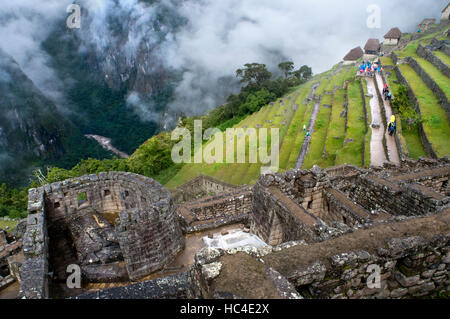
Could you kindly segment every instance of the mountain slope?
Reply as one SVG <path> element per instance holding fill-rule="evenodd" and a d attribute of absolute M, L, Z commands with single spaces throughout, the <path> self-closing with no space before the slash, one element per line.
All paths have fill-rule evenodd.
<path fill-rule="evenodd" d="M 16 62 L 4 52 L 0 50 L 0 94 L 1 98 L 0 103 L 0 150 L 0 181 L 16 184 L 20 184 L 27 181 L 34 164 L 45 163 L 58 163 L 65 167 L 70 167 L 80 160 L 89 148 L 96 150 L 91 155 L 99 155 L 109 157 L 108 153 L 103 151 L 92 142 L 83 137 L 76 127 L 61 114 L 53 103 L 49 100 L 37 89 L 33 83 L 22 71 Z M 81 148 L 85 148 L 84 152 L 77 153 Z"/>
<path fill-rule="evenodd" d="M 339 64 L 329 71 L 317 76 L 280 100 L 285 102 L 268 105 L 235 126 L 237 128 L 276 127 L 280 128 L 280 170 L 293 169 L 305 139 L 305 134 L 302 130 L 303 124 L 307 127 L 311 117 L 314 102 L 307 99 L 313 92 L 316 100 L 320 100 L 320 109 L 314 124 L 309 147 L 302 168 L 307 169 L 316 164 L 323 168 L 347 163 L 359 166 L 367 166 L 371 164 L 370 157 L 371 123 L 369 98 L 367 96 L 366 81 L 355 78 L 356 66 L 343 66 Z M 414 58 L 436 84 L 428 86 L 420 75 L 403 61 L 401 65 L 395 66 L 390 57 L 383 57 L 382 62 L 385 67 L 385 77 L 389 84 L 394 97 L 400 92 L 401 85 L 396 73 L 401 72 L 410 85 L 410 109 L 414 106 L 412 101 L 418 100 L 421 116 L 419 122 L 409 126 L 411 114 L 397 108 L 392 109 L 398 120 L 398 140 L 404 156 L 416 159 L 420 156 L 443 156 L 450 155 L 450 122 L 446 114 L 442 96 L 437 95 L 437 90 L 429 86 L 438 86 L 445 96 L 450 96 L 448 76 L 416 54 L 418 44 L 429 45 L 434 37 L 438 40 L 447 39 L 448 22 L 442 22 L 435 30 L 428 34 L 414 36 L 414 40 L 404 47 L 394 52 L 398 59 Z M 233 184 L 250 184 L 256 181 L 260 173 L 261 163 L 252 164 L 248 163 L 248 147 L 246 149 L 246 164 L 185 164 L 177 174 L 165 184 L 168 188 L 174 188 L 201 174 L 208 175 Z M 434 54 L 446 63 L 448 50 L 436 50 Z M 434 153 L 424 151 L 431 147 L 425 141 L 430 140 Z M 315 84 L 319 85 L 315 91 L 311 89 Z M 294 114 L 288 111 L 295 109 Z"/>

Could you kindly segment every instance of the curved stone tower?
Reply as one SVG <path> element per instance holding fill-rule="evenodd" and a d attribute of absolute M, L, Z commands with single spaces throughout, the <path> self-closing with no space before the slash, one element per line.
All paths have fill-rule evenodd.
<path fill-rule="evenodd" d="M 51 184 L 35 189 L 30 189 L 28 208 L 29 212 L 27 230 L 24 237 L 24 261 L 22 271 L 21 295 L 30 298 L 47 298 L 49 294 L 49 281 L 64 284 L 68 275 L 67 266 L 73 264 L 80 266 L 83 278 L 86 282 L 114 282 L 139 279 L 160 269 L 170 262 L 180 250 L 184 249 L 184 238 L 181 231 L 169 190 L 150 178 L 130 173 L 110 172 L 97 175 L 90 175 Z"/>

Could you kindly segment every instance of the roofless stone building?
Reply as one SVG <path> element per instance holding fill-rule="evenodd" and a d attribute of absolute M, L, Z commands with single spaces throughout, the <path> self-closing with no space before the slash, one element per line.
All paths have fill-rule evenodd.
<path fill-rule="evenodd" d="M 30 190 L 28 206 L 28 223 L 23 242 L 24 260 L 22 268 L 22 277 L 21 294 L 28 298 L 49 298 L 51 289 L 59 282 L 65 283 L 67 275 L 67 266 L 73 264 L 80 265 L 84 278 L 89 282 L 116 282 L 139 279 L 163 267 L 184 247 L 184 240 L 176 216 L 175 206 L 172 201 L 170 192 L 152 179 L 131 173 L 110 172 L 91 175 L 52 184 L 39 188 Z"/>
<path fill-rule="evenodd" d="M 123 282 L 118 286 L 108 289 L 83 292 L 75 298 L 359 298 L 389 298 L 435 296 L 443 290 L 448 292 L 448 272 L 450 265 L 450 157 L 439 159 L 402 160 L 400 167 L 386 162 L 382 168 L 363 169 L 348 164 L 323 170 L 316 166 L 309 170 L 294 170 L 283 173 L 262 175 L 255 185 L 235 188 L 209 178 L 199 177 L 191 184 L 185 184 L 174 193 L 181 201 L 174 205 L 170 192 L 152 179 L 129 173 L 112 172 L 86 176 L 30 190 L 28 225 L 23 241 L 24 259 L 21 274 L 21 296 L 28 298 L 68 297 L 56 289 L 67 277 L 66 268 L 68 264 L 80 264 L 84 282 Z M 266 247 L 240 247 L 226 250 L 208 247 L 198 250 L 189 268 L 167 276 L 145 280 L 146 276 L 162 268 L 184 248 L 184 234 L 215 228 L 232 223 L 246 223 L 250 232 L 266 242 Z M 366 287 L 369 274 L 365 269 L 372 264 L 379 265 L 382 279 L 380 289 Z M 188 196 L 176 193 L 196 194 L 188 186 L 203 185 L 201 191 L 215 194 L 188 201 Z"/>

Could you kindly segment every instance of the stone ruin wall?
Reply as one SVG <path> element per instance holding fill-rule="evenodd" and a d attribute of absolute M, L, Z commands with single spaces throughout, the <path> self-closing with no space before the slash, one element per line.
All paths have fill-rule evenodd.
<path fill-rule="evenodd" d="M 448 202 L 443 202 L 444 198 L 441 194 L 421 189 L 419 184 L 415 185 L 403 184 L 395 184 L 389 181 L 372 176 L 359 176 L 353 192 L 350 192 L 350 198 L 358 203 L 369 211 L 376 210 L 383 210 L 392 215 L 397 215 L 412 216 L 423 215 L 434 212 Z"/>
<path fill-rule="evenodd" d="M 179 203 L 192 201 L 200 197 L 205 196 L 209 194 L 217 194 L 235 191 L 238 187 L 213 178 L 205 175 L 200 175 L 192 180 L 176 188 L 176 189 L 173 193 L 174 202 Z"/>
<path fill-rule="evenodd" d="M 176 218 L 175 207 L 170 196 L 170 192 L 152 179 L 129 173 L 112 172 L 91 175 L 52 184 L 29 191 L 29 212 L 27 230 L 24 237 L 24 262 L 22 268 L 22 275 L 21 295 L 30 298 L 49 298 L 49 264 L 55 275 L 61 280 L 68 264 L 74 263 L 81 266 L 84 277 L 106 281 L 134 279 L 147 275 L 164 266 L 184 247 L 184 240 Z M 86 200 L 79 200 L 79 194 L 85 194 Z M 120 265 L 120 261 L 125 261 L 126 271 Z"/>
<path fill-rule="evenodd" d="M 321 261 L 314 262 L 293 274 L 289 279 L 303 296 L 310 298 L 393 298 L 417 298 L 432 295 L 436 296 L 438 292 L 443 290 L 449 292 L 450 246 L 450 235 L 438 235 L 428 241 L 419 236 L 400 238 L 394 238 L 387 241 L 385 247 L 378 247 L 377 252 L 372 254 L 366 251 L 343 252 L 329 258 L 328 263 Z M 371 274 L 370 265 L 377 265 L 380 269 L 380 287 L 368 287 L 367 283 Z"/>
<path fill-rule="evenodd" d="M 32 299 L 45 299 L 49 297 L 49 290 L 48 239 L 44 195 L 44 188 L 30 189 L 28 197 L 28 206 L 27 229 L 24 235 L 23 242 L 23 250 L 24 258 L 21 270 L 21 279 L 20 296 Z"/>
<path fill-rule="evenodd" d="M 204 198 L 180 205 L 177 209 L 180 219 L 184 220 L 183 230 L 199 231 L 204 227 L 218 227 L 228 218 L 232 222 L 233 216 L 221 217 L 231 213 L 244 213 L 251 222 L 251 232 L 256 234 L 270 245 L 289 245 L 289 242 L 301 240 L 306 244 L 322 242 L 361 227 L 365 228 L 373 226 L 371 210 L 383 211 L 384 217 L 380 222 L 388 224 L 395 219 L 390 218 L 398 214 L 418 218 L 424 215 L 438 213 L 448 208 L 449 157 L 440 160 L 422 159 L 418 161 L 404 160 L 400 168 L 387 164 L 381 169 L 363 169 L 348 165 L 322 170 L 316 167 L 308 171 L 295 170 L 280 174 L 263 174 L 253 188 Z M 286 275 L 288 281 L 304 292 L 306 287 L 312 297 L 341 298 L 376 294 L 363 288 L 364 276 L 368 276 L 361 268 L 367 260 L 394 264 L 401 259 L 401 270 L 382 266 L 384 279 L 391 276 L 392 282 L 384 294 L 391 298 L 406 296 L 417 296 L 425 292 L 436 292 L 447 279 L 442 279 L 443 263 L 448 268 L 448 235 L 444 246 L 437 247 L 436 241 L 424 243 L 422 239 L 412 241 L 421 243 L 416 251 L 408 250 L 404 244 L 387 243 L 377 254 L 364 252 L 363 256 L 370 255 L 369 259 L 356 259 L 344 265 L 341 273 L 331 273 L 338 266 L 325 264 L 325 275 L 322 264 L 312 270 L 307 267 L 294 276 Z M 159 198 L 162 202 L 159 208 L 145 209 L 145 194 L 138 191 L 122 202 L 125 190 L 129 189 L 129 183 L 122 188 L 115 178 L 107 187 L 119 186 L 107 196 L 114 197 L 113 206 L 127 206 L 128 210 L 121 212 L 119 222 L 115 229 L 120 242 L 128 272 L 135 273 L 137 277 L 143 276 L 145 265 L 154 266 L 163 256 L 147 255 L 146 251 L 157 248 L 160 254 L 171 247 L 182 250 L 182 244 L 167 245 L 166 237 L 152 237 L 145 233 L 145 229 L 163 229 L 162 232 L 179 231 L 170 227 L 169 218 L 162 217 L 157 223 L 153 218 L 152 212 L 164 207 L 171 207 L 165 196 Z M 28 260 L 34 260 L 43 269 L 40 273 L 45 273 L 47 265 L 38 263 L 48 251 L 44 236 L 36 236 L 38 240 L 27 246 L 25 235 L 24 244 L 33 254 L 28 256 Z M 30 212 L 39 212 L 41 206 L 51 208 L 56 200 L 62 198 L 57 196 L 43 206 L 39 201 L 44 202 L 44 189 L 30 190 Z M 189 279 L 189 289 L 197 289 L 202 274 L 194 264 Z M 37 296 L 45 296 L 45 277 L 34 276 L 34 283 L 28 287 L 37 287 Z M 29 221 L 28 228 L 46 231 L 44 218 Z M 330 236 L 326 233 L 332 229 L 334 221 L 345 225 L 347 230 Z M 100 187 L 87 191 L 89 198 L 103 198 L 105 189 Z M 313 273 L 319 268 L 320 276 L 313 276 L 313 281 L 295 278 Z M 65 191 L 63 201 L 59 201 L 59 209 L 68 210 Z M 335 287 L 325 295 L 320 287 L 328 287 L 330 280 Z M 399 257 L 388 250 L 407 250 L 407 254 Z M 344 252 L 345 256 L 359 256 L 360 252 Z M 101 202 L 99 207 L 112 207 L 111 202 Z M 184 217 L 180 209 L 184 205 L 186 209 Z M 439 258 L 439 264 L 432 262 L 433 258 Z M 348 286 L 354 275 L 357 280 Z M 136 179 L 141 180 L 146 178 L 132 175 Z M 346 283 L 341 283 L 345 272 Z M 117 289 L 126 295 L 126 289 Z M 92 175 L 93 180 L 93 184 L 99 186 Z M 419 260 L 416 264 L 408 260 Z M 197 295 L 207 296 L 197 291 Z M 34 233 L 27 230 L 27 235 Z M 125 176 L 130 174 L 116 173 Z"/>
<path fill-rule="evenodd" d="M 230 224 L 239 223 L 247 223 L 252 209 L 253 195 L 253 191 L 251 187 L 243 187 L 231 192 L 227 192 L 212 196 L 205 197 L 199 200 L 193 201 L 186 203 L 180 204 L 177 211 L 182 228 L 184 233 L 191 233 L 211 229 Z"/>
<path fill-rule="evenodd" d="M 328 227 L 335 227 L 336 223 L 352 227 L 391 219 L 395 216 L 422 216 L 438 212 L 450 203 L 448 191 L 448 180 L 450 176 L 450 168 L 447 157 L 440 160 L 424 160 L 417 162 L 415 167 L 419 172 L 411 175 L 411 167 L 406 168 L 405 173 L 393 177 L 390 172 L 394 173 L 400 170 L 387 164 L 385 169 L 367 170 L 344 166 L 322 171 L 318 166 L 308 171 L 296 170 L 280 174 L 268 174 L 260 177 L 254 188 L 252 219 L 251 230 L 269 244 L 280 244 L 287 241 L 300 240 L 311 242 L 323 240 L 328 237 L 322 232 Z"/>
<path fill-rule="evenodd" d="M 266 276 L 273 284 L 280 298 L 309 299 L 374 299 L 423 298 L 438 297 L 441 292 L 450 293 L 450 233 L 445 234 L 437 234 L 428 240 L 420 236 L 413 236 L 387 239 L 383 245 L 379 245 L 375 251 L 370 252 L 363 250 L 343 251 L 310 262 L 303 266 L 275 265 L 270 261 L 284 253 L 289 254 L 294 259 L 297 253 L 301 259 L 301 252 L 292 252 L 293 247 L 302 246 L 306 248 L 308 244 L 301 242 L 289 242 L 279 246 L 273 246 L 257 249 L 244 249 L 240 250 L 266 265 L 266 269 L 278 274 L 276 280 Z M 204 298 L 243 298 L 232 291 L 215 291 L 215 282 L 221 273 L 223 256 L 236 254 L 236 250 L 227 250 L 207 248 L 198 252 L 191 273 L 194 290 Z M 378 285 L 369 287 L 367 283 L 375 284 L 377 279 L 373 275 L 376 268 L 380 271 Z M 334 245 L 325 241 L 324 251 L 327 245 Z"/>
<path fill-rule="evenodd" d="M 313 242 L 317 240 L 316 236 L 309 227 L 304 224 L 296 215 L 292 214 L 289 208 L 275 196 L 265 188 L 257 184 L 254 188 L 254 196 L 253 209 L 251 219 L 251 232 L 255 234 L 270 245 L 275 245 L 301 238 L 309 242 Z M 315 219 L 301 207 L 299 207 L 302 211 L 312 219 Z"/>
<path fill-rule="evenodd" d="M 15 240 L 11 242 L 8 242 L 5 232 L 0 228 L 0 291 L 16 281 L 16 280 L 20 280 L 20 275 L 19 266 L 22 260 L 22 240 Z"/>

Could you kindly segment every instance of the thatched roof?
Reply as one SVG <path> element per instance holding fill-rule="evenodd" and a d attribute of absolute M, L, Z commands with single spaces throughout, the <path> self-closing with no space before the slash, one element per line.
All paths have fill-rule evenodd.
<path fill-rule="evenodd" d="M 355 61 L 362 57 L 364 53 L 360 46 L 358 46 L 349 51 L 347 55 L 342 59 L 345 61 Z"/>
<path fill-rule="evenodd" d="M 380 43 L 378 39 L 373 39 L 373 38 L 368 40 L 364 48 L 365 51 L 379 51 L 380 47 Z"/>
<path fill-rule="evenodd" d="M 444 13 L 450 5 L 450 3 L 448 4 L 447 5 L 442 11 L 442 13 Z"/>
<path fill-rule="evenodd" d="M 389 39 L 400 39 L 402 35 L 402 34 L 399 28 L 397 27 L 393 27 L 385 36 L 384 34 L 384 38 Z"/>

